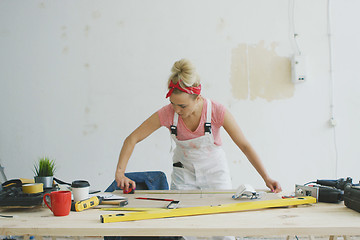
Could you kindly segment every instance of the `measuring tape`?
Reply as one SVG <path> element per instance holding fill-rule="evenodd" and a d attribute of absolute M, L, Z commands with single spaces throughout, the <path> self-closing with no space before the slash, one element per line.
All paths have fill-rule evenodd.
<path fill-rule="evenodd" d="M 31 194 L 43 192 L 43 183 L 34 183 L 30 184 L 23 184 L 22 187 L 22 191 L 25 193 Z"/>
<path fill-rule="evenodd" d="M 71 210 L 74 211 L 78 212 L 97 206 L 101 202 L 102 198 L 97 196 L 95 196 L 90 198 L 76 202 L 72 202 L 71 206 Z"/>
<path fill-rule="evenodd" d="M 220 205 L 216 206 L 210 206 L 194 207 L 173 209 L 155 210 L 148 211 L 144 212 L 135 212 L 131 213 L 115 214 L 101 215 L 100 219 L 102 223 L 118 222 L 139 220 L 152 219 L 175 217 L 190 216 L 211 214 L 220 213 L 236 212 L 240 211 L 260 209 L 289 206 L 300 205 L 307 204 L 316 203 L 316 198 L 312 197 L 301 197 L 297 198 L 293 198 L 270 200 L 258 201 L 254 201 L 238 203 Z"/>

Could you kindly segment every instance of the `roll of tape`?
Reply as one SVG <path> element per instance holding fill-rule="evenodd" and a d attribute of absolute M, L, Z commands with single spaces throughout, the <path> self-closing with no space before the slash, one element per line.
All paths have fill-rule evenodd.
<path fill-rule="evenodd" d="M 38 193 L 43 192 L 43 183 L 36 183 L 32 184 L 24 184 L 22 187 L 23 192 L 26 193 L 32 194 L 33 193 Z"/>

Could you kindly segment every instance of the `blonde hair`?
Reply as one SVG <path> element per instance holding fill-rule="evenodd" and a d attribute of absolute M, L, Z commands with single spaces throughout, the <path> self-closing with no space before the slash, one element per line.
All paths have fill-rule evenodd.
<path fill-rule="evenodd" d="M 181 60 L 175 62 L 171 70 L 171 74 L 168 81 L 168 87 L 170 83 L 171 80 L 175 85 L 180 79 L 181 81 L 179 85 L 183 88 L 188 87 L 196 87 L 200 85 L 200 78 L 196 71 L 195 67 L 193 65 L 189 60 L 185 59 L 181 59 Z M 178 89 L 174 89 L 175 93 L 179 91 Z"/>

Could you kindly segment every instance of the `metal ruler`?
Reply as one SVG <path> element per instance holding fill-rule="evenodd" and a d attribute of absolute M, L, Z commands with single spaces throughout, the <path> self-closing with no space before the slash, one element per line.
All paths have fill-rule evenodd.
<path fill-rule="evenodd" d="M 100 219 L 102 223 L 118 222 L 139 220 L 152 219 L 175 217 L 190 216 L 211 214 L 220 213 L 225 213 L 242 211 L 260 209 L 279 207 L 291 206 L 307 204 L 316 203 L 316 198 L 312 197 L 299 197 L 297 198 L 291 198 L 270 200 L 258 201 L 240 202 L 242 203 L 225 204 L 216 206 L 207 206 L 193 207 L 173 209 L 153 210 L 142 212 L 121 213 L 117 214 L 113 214 L 101 215 Z"/>
<path fill-rule="evenodd" d="M 133 208 L 129 207 L 115 207 L 113 208 L 98 208 L 99 210 L 104 211 L 132 211 L 139 212 L 144 211 L 167 210 L 164 208 L 143 208 L 137 207 Z"/>

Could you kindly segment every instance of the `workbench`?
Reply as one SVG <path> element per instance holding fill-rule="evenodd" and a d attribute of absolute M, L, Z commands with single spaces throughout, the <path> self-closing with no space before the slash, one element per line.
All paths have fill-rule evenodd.
<path fill-rule="evenodd" d="M 28 236 L 243 236 L 303 236 L 360 235 L 360 213 L 346 208 L 342 202 L 338 204 L 319 203 L 294 207 L 277 208 L 230 213 L 146 220 L 126 222 L 100 223 L 100 215 L 104 214 L 119 213 L 114 211 L 106 211 L 94 208 L 79 212 L 70 212 L 70 215 L 63 217 L 55 217 L 47 207 L 40 206 L 26 209 L 0 209 L 0 215 L 8 215 L 14 218 L 8 218 L 0 217 L 0 235 Z M 226 204 L 238 201 L 257 201 L 247 199 L 235 200 L 231 198 L 235 191 L 136 191 L 136 194 L 127 194 L 129 202 L 128 207 L 149 207 L 164 208 L 169 202 L 143 200 L 135 199 L 137 197 L 169 198 L 181 201 L 179 207 L 185 207 Z M 282 194 L 264 193 L 261 200 L 281 198 Z M 124 195 L 117 191 L 113 194 Z M 98 207 L 115 207 L 106 205 Z"/>

